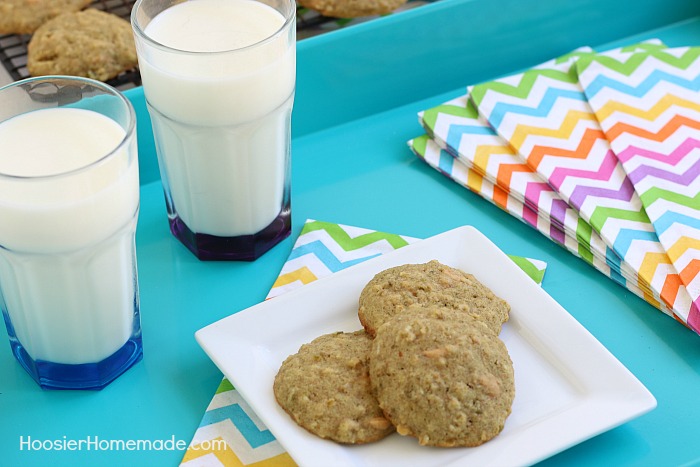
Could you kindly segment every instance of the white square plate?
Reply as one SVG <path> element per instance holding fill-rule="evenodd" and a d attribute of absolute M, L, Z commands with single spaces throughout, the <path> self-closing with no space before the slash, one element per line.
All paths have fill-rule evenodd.
<path fill-rule="evenodd" d="M 450 465 L 527 465 L 537 462 L 653 409 L 657 402 L 650 392 L 584 328 L 481 233 L 471 227 L 462 227 L 410 245 L 339 272 L 225 318 L 198 331 L 195 338 L 294 459 L 300 466 L 407 466 L 442 467 Z M 376 443 L 358 446 L 345 446 L 318 438 L 296 425 L 275 401 L 272 388 L 274 378 L 283 360 L 304 344 L 323 334 L 336 331 L 353 331 L 361 328 L 357 315 L 358 297 L 365 284 L 379 271 L 402 264 L 426 262 L 433 259 L 474 274 L 479 280 L 509 302 L 512 308 L 510 319 L 503 327 L 501 337 L 506 344 L 514 364 L 516 393 L 512 411 L 501 434 L 483 445 L 472 448 L 433 448 L 419 446 L 415 439 L 394 434 Z"/>

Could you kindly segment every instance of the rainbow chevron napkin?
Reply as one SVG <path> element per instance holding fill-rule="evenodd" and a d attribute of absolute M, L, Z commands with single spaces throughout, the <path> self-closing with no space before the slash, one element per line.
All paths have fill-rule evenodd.
<path fill-rule="evenodd" d="M 182 460 L 181 467 L 234 467 L 244 466 L 267 467 L 289 467 L 297 465 L 286 452 L 228 380 L 224 378 L 216 391 Z M 290 290 L 361 262 L 420 240 L 414 238 L 332 223 L 308 220 L 302 230 L 268 297 L 272 298 Z M 546 268 L 546 262 L 517 256 L 509 257 L 540 285 L 543 281 Z M 221 442 L 211 443 L 212 439 Z"/>
<path fill-rule="evenodd" d="M 587 98 L 612 148 L 634 187 L 662 245 L 692 300 L 687 311 L 681 317 L 693 329 L 700 331 L 700 95 L 700 48 L 685 48 L 624 52 L 603 56 L 592 56 L 580 61 L 576 69 Z"/>
<path fill-rule="evenodd" d="M 468 88 L 470 96 L 480 114 L 529 166 L 552 186 L 559 194 L 601 237 L 614 252 L 637 272 L 639 289 L 653 291 L 653 297 L 646 297 L 651 302 L 658 296 L 682 323 L 687 321 L 690 304 L 690 297 L 659 240 L 641 201 L 623 167 L 616 157 L 585 96 L 572 61 L 529 70 L 523 73 Z M 660 49 L 662 46 L 652 45 L 648 49 Z"/>

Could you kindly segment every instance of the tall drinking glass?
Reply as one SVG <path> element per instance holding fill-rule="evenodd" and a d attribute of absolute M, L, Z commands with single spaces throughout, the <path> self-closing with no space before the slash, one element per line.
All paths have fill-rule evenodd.
<path fill-rule="evenodd" d="M 142 353 L 135 243 L 135 232 L 139 207 L 139 183 L 134 111 L 129 101 L 116 90 L 100 82 L 76 77 L 42 77 L 16 82 L 0 89 L 0 304 L 14 356 L 42 388 L 54 389 L 101 389 L 142 358 Z"/>
<path fill-rule="evenodd" d="M 152 122 L 171 232 L 201 260 L 254 260 L 288 236 L 291 228 L 290 181 L 290 145 L 291 115 L 295 90 L 296 6 L 293 0 L 138 0 L 134 6 L 131 17 L 145 96 Z"/>

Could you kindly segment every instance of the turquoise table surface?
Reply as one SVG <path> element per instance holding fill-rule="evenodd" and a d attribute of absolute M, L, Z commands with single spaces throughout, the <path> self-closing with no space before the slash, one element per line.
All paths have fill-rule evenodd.
<path fill-rule="evenodd" d="M 542 259 L 550 264 L 543 287 L 643 382 L 659 401 L 654 411 L 573 447 L 543 462 L 553 466 L 700 466 L 700 338 L 520 222 L 429 168 L 409 152 L 405 141 L 421 133 L 415 113 L 463 94 L 465 86 L 526 68 L 583 45 L 605 48 L 657 37 L 670 46 L 700 45 L 700 2 L 696 0 L 442 0 L 437 3 L 298 42 L 297 90 L 293 123 L 293 235 L 254 263 L 199 262 L 169 232 L 148 115 L 140 87 L 126 92 L 137 109 L 141 182 L 141 208 L 137 234 L 144 360 L 100 392 L 42 391 L 11 356 L 9 344 L 0 345 L 0 466 L 177 466 L 184 452 L 176 444 L 188 444 L 222 376 L 193 339 L 195 330 L 263 300 L 278 274 L 305 219 L 311 218 L 424 238 L 467 223 L 475 226 L 507 253 Z M 161 440 L 163 450 L 135 451 L 84 450 L 70 451 L 28 449 L 27 441 L 91 440 Z"/>

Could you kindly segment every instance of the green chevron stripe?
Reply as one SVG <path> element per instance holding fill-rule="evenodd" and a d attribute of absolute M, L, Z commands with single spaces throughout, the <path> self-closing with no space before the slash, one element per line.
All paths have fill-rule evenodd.
<path fill-rule="evenodd" d="M 622 52 L 636 52 L 646 50 L 650 51 L 655 50 L 660 50 L 668 48 L 667 44 L 661 43 L 654 43 L 644 42 L 642 43 L 632 44 L 627 46 L 621 47 L 619 50 Z"/>
<path fill-rule="evenodd" d="M 544 278 L 545 270 L 540 270 L 536 265 L 531 262 L 526 258 L 512 255 L 507 256 L 517 265 L 531 278 L 538 284 L 541 284 Z"/>
<path fill-rule="evenodd" d="M 578 78 L 573 67 L 569 70 L 565 71 L 554 69 L 531 69 L 523 73 L 520 82 L 516 86 L 499 81 L 495 81 L 479 84 L 472 89 L 470 95 L 477 107 L 482 103 L 485 95 L 488 91 L 492 91 L 521 99 L 525 99 L 530 93 L 535 84 L 540 77 L 546 77 L 555 80 L 567 83 L 578 83 Z"/>
<path fill-rule="evenodd" d="M 590 221 L 591 226 L 599 232 L 601 232 L 605 224 L 609 219 L 618 220 L 626 220 L 649 224 L 650 222 L 645 210 L 643 208 L 637 211 L 608 207 L 596 207 L 592 215 Z"/>
<path fill-rule="evenodd" d="M 691 47 L 685 53 L 678 57 L 669 53 L 663 48 L 659 48 L 648 50 L 631 55 L 626 61 L 620 61 L 619 58 L 603 55 L 594 55 L 581 58 L 576 64 L 578 73 L 583 73 L 594 61 L 610 69 L 626 76 L 629 76 L 637 70 L 649 57 L 653 57 L 673 67 L 684 70 L 688 68 L 700 55 L 700 47 Z"/>
<path fill-rule="evenodd" d="M 443 114 L 463 118 L 475 118 L 479 115 L 472 104 L 471 109 L 469 106 L 465 107 L 448 104 L 443 104 L 424 111 L 422 119 L 430 128 L 434 128 L 438 118 Z"/>
<path fill-rule="evenodd" d="M 223 379 L 220 384 L 215 393 L 215 394 L 219 394 L 225 392 L 230 391 L 235 389 L 233 385 L 227 378 L 223 378 Z"/>
<path fill-rule="evenodd" d="M 351 251 L 359 249 L 382 240 L 386 241 L 395 249 L 408 245 L 408 242 L 399 235 L 380 232 L 372 232 L 352 238 L 337 224 L 319 221 L 312 221 L 305 224 L 300 235 L 319 230 L 325 230 L 335 242 L 346 251 Z"/>
<path fill-rule="evenodd" d="M 578 253 L 582 259 L 593 266 L 594 256 L 590 245 L 590 241 L 592 233 L 592 229 L 591 225 L 581 218 L 579 217 L 576 230 L 576 238 L 579 244 L 578 247 Z"/>
<path fill-rule="evenodd" d="M 640 197 L 644 206 L 650 206 L 657 200 L 662 199 L 684 206 L 689 207 L 696 210 L 700 210 L 700 193 L 698 193 L 694 196 L 688 196 L 678 193 L 657 187 L 652 187 L 643 194 Z"/>
<path fill-rule="evenodd" d="M 413 149 L 420 157 L 425 158 L 425 155 L 428 142 L 430 139 L 427 134 L 426 135 L 422 135 L 413 139 L 413 140 L 409 141 L 409 146 L 413 148 Z"/>

